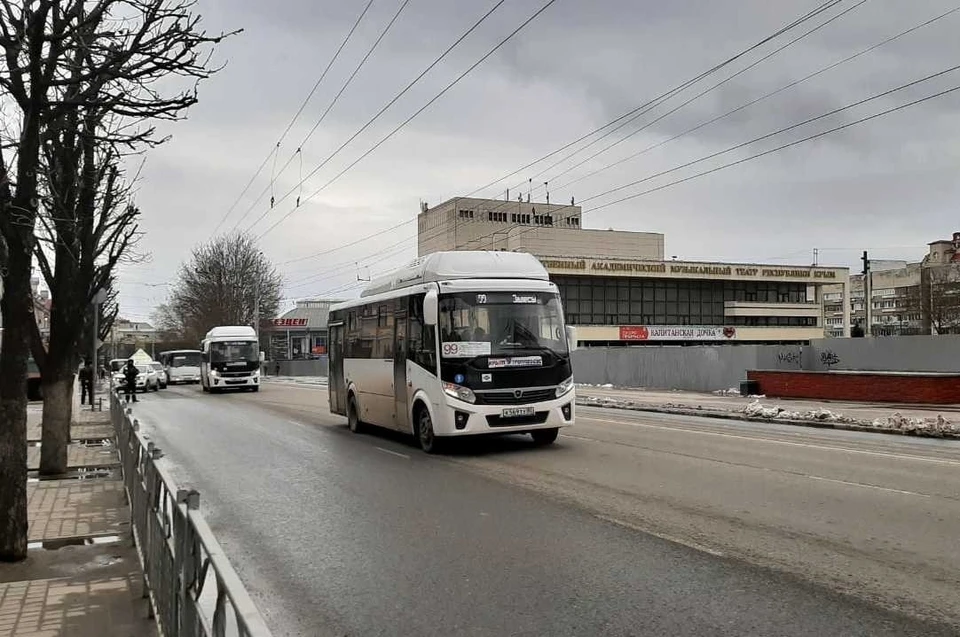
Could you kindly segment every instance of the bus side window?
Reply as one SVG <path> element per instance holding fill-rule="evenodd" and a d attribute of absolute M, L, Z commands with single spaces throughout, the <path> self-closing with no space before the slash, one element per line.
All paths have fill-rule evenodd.
<path fill-rule="evenodd" d="M 424 294 L 410 296 L 407 346 L 408 346 L 407 358 L 432 373 L 436 373 L 436 353 L 434 349 L 435 339 L 434 326 L 427 326 L 423 324 L 422 313 Z"/>

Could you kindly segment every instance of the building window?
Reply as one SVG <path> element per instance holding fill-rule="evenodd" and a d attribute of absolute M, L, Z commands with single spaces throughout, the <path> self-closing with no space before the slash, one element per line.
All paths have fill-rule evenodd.
<path fill-rule="evenodd" d="M 461 209 L 459 212 L 459 218 L 471 220 L 474 219 L 474 211 L 470 210 L 465 210 Z"/>

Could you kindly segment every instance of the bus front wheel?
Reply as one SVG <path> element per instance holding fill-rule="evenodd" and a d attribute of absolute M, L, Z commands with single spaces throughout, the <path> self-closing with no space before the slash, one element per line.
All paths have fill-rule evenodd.
<path fill-rule="evenodd" d="M 348 428 L 355 433 L 361 433 L 363 428 L 362 423 L 359 417 L 359 413 L 355 397 L 351 395 L 348 402 L 347 416 L 348 418 Z"/>
<path fill-rule="evenodd" d="M 440 444 L 435 435 L 432 420 L 426 407 L 421 407 L 418 414 L 417 423 L 417 438 L 420 446 L 423 451 L 429 454 L 437 453 L 440 448 Z"/>

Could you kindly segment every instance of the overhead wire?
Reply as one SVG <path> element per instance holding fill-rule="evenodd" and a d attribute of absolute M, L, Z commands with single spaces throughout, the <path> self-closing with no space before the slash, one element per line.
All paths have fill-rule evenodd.
<path fill-rule="evenodd" d="M 781 93 L 811 79 L 871 52 L 902 37 L 934 23 L 960 10 L 959 6 L 889 37 L 882 41 L 858 52 L 821 68 L 805 76 L 780 87 L 710 119 L 705 121 L 621 159 L 613 163 L 561 184 L 553 187 L 559 189 L 564 188 L 636 158 L 650 151 L 663 146 L 746 109 Z M 561 176 L 557 174 L 554 178 Z"/>
<path fill-rule="evenodd" d="M 580 204 L 601 198 L 665 175 L 756 143 L 876 100 L 958 70 L 960 65 L 956 65 L 913 81 L 902 84 L 877 94 L 815 116 L 697 159 L 602 192 L 582 200 Z M 582 209 L 582 215 L 620 203 L 732 167 L 826 135 L 930 100 L 960 90 L 960 85 L 904 104 L 887 109 L 878 113 L 783 144 L 774 148 L 679 179 L 590 208 Z M 482 236 L 471 239 L 469 243 L 476 243 L 518 227 L 524 228 L 513 238 L 542 227 L 523 224 L 514 224 L 506 229 L 502 228 Z"/>
<path fill-rule="evenodd" d="M 798 25 L 826 10 L 838 4 L 843 0 L 829 0 L 743 50 L 660 95 L 630 110 L 622 115 L 549 153 L 465 195 L 470 197 L 514 176 L 587 139 L 605 129 L 621 122 L 653 104 L 658 102 L 667 95 L 671 95 L 692 85 L 704 78 L 729 65 Z"/>
<path fill-rule="evenodd" d="M 395 13 L 351 73 L 344 82 L 337 93 L 303 139 L 299 142 L 296 152 L 289 157 L 280 169 L 279 174 L 283 175 L 287 168 L 298 155 L 300 158 L 300 175 L 297 190 L 298 190 L 297 207 L 302 195 L 303 184 L 302 165 L 302 155 L 301 151 L 326 118 L 346 90 L 383 40 L 411 0 L 403 0 Z M 266 193 L 268 188 L 264 188 L 257 197 L 248 207 L 243 216 L 234 225 L 234 229 L 252 212 Z M 271 209 L 280 201 L 276 201 L 272 191 L 273 183 L 272 179 L 270 186 L 271 193 L 270 204 Z"/>
<path fill-rule="evenodd" d="M 867 0 L 860 1 L 801 34 L 741 69 L 684 101 L 662 114 L 575 164 L 550 177 L 550 182 L 576 169 L 633 137 L 711 92 L 719 88 L 774 56 L 825 27 L 866 3 Z M 573 155 L 560 160 L 533 177 L 536 178 L 561 164 Z"/>
<path fill-rule="evenodd" d="M 824 22 L 807 31 L 742 69 L 733 75 L 703 91 L 696 96 L 683 103 L 678 107 L 671 110 L 668 114 L 672 113 L 690 103 L 694 100 L 748 70 L 752 68 L 800 40 L 815 32 L 863 4 L 867 0 L 861 0 L 860 2 L 833 16 Z M 835 6 L 836 2 L 831 3 L 826 3 L 816 10 L 796 20 L 789 25 L 777 31 L 776 34 L 782 34 L 787 32 L 788 28 L 792 28 L 813 17 L 828 8 Z M 671 90 L 645 104 L 652 104 L 662 97 L 675 94 L 675 89 Z M 389 230 L 395 229 L 411 223 L 417 219 L 414 218 L 392 227 Z M 491 211 L 496 212 L 503 207 L 509 205 L 514 202 L 506 201 Z M 726 63 L 721 63 L 712 68 L 718 69 L 723 67 Z M 760 41 L 769 43 L 771 35 Z M 685 87 L 690 85 L 689 80 L 679 86 Z M 297 260 L 302 260 L 319 255 L 311 255 L 307 257 L 302 257 Z M 740 55 L 730 58 L 731 61 L 737 59 Z M 500 230 L 492 234 L 500 234 L 504 230 Z M 387 231 L 381 231 L 376 234 L 382 234 Z M 411 240 L 413 238 L 407 238 L 404 242 Z M 706 75 L 701 74 L 700 79 Z M 654 121 L 659 121 L 662 117 Z"/>
<path fill-rule="evenodd" d="M 657 105 L 665 98 L 673 95 L 734 62 L 744 56 L 808 20 L 837 5 L 843 0 L 829 0 L 794 20 L 739 52 L 669 90 L 646 102 L 585 135 L 496 180 L 469 193 L 467 197 L 474 195 L 516 174 L 569 148 L 612 125 L 630 117 L 639 112 L 643 113 L 652 105 Z M 349 244 L 296 259 L 287 262 L 301 261 L 325 255 L 342 248 L 399 228 L 414 222 L 414 218 L 368 236 Z"/>
<path fill-rule="evenodd" d="M 307 200 L 311 199 L 335 182 L 343 175 L 376 150 L 382 145 L 439 99 L 471 72 L 492 55 L 517 34 L 557 1 L 555 0 L 549 0 L 532 15 L 523 22 L 513 31 L 460 75 L 447 85 L 437 94 L 368 150 L 316 190 L 307 196 Z M 292 215 L 297 210 L 294 208 L 278 220 L 256 238 L 260 239 L 267 234 Z M 308 178 L 317 172 L 320 166 L 307 176 Z"/>
<path fill-rule="evenodd" d="M 498 2 L 474 23 L 412 81 L 392 99 L 375 115 L 345 142 L 325 159 L 320 167 L 327 163 L 342 149 L 371 125 L 387 110 L 449 54 L 455 48 L 475 30 L 506 1 L 498 0 Z M 249 227 L 252 228 L 270 211 L 268 210 Z M 279 200 L 283 201 L 289 193 Z"/>
<path fill-rule="evenodd" d="M 355 31 L 372 4 L 373 0 L 369 0 L 349 31 L 306 97 L 302 102 L 294 115 L 269 153 L 265 156 L 263 160 L 237 197 L 221 218 L 211 234 L 216 234 L 220 227 L 237 206 L 272 156 L 279 150 L 281 144 L 315 93 Z"/>

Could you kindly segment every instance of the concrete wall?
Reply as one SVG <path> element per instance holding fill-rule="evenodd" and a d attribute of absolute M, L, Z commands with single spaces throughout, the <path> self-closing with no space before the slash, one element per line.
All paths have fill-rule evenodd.
<path fill-rule="evenodd" d="M 799 346 L 740 345 L 693 347 L 605 347 L 580 349 L 573 353 L 575 380 L 580 383 L 667 389 L 671 388 L 696 391 L 711 391 L 736 387 L 746 378 L 746 369 L 800 369 L 801 353 Z"/>
<path fill-rule="evenodd" d="M 841 370 L 926 372 L 960 372 L 960 335 L 944 336 L 912 336 L 845 339 L 817 339 L 807 346 L 735 345 L 683 347 L 597 347 L 580 349 L 574 352 L 574 374 L 578 383 L 700 391 L 712 391 L 737 387 L 746 377 L 746 370 L 795 370 L 816 371 Z"/>
<path fill-rule="evenodd" d="M 280 361 L 280 376 L 327 376 L 328 370 L 328 359 L 325 357 L 320 359 L 303 360 Z M 270 376 L 277 375 L 276 368 L 276 362 L 267 361 L 264 365 L 264 373 Z"/>
<path fill-rule="evenodd" d="M 811 342 L 810 346 L 804 348 L 803 369 L 810 371 L 841 370 L 934 372 L 960 372 L 960 335 L 942 335 L 938 336 L 909 336 L 842 339 L 819 339 Z"/>

